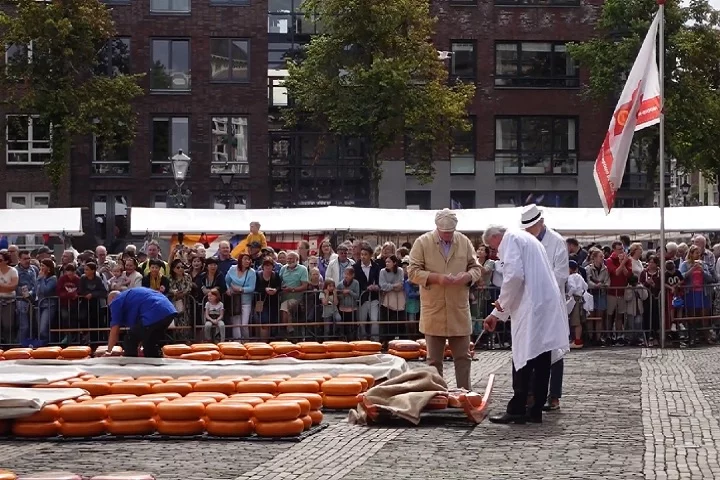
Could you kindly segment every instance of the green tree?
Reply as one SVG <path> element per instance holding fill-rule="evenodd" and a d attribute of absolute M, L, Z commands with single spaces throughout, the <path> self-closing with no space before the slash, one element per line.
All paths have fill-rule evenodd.
<path fill-rule="evenodd" d="M 460 83 L 449 85 L 447 71 L 432 41 L 435 19 L 430 15 L 429 0 L 306 0 L 302 6 L 306 14 L 317 14 L 324 33 L 313 38 L 300 61 L 290 62 L 289 75 L 285 83 L 291 103 L 284 116 L 290 125 L 308 124 L 324 133 L 362 138 L 366 143 L 366 159 L 370 173 L 371 205 L 378 206 L 378 182 L 382 174 L 381 161 L 390 149 L 405 139 L 416 156 L 416 171 L 423 182 L 432 178 L 434 157 L 440 152 L 447 152 L 453 141 L 453 131 L 470 129 L 466 109 L 474 94 L 474 86 Z"/>
<path fill-rule="evenodd" d="M 103 147 L 107 151 L 131 143 L 136 131 L 136 116 L 132 111 L 131 101 L 144 93 L 138 82 L 138 76 L 124 75 L 96 75 L 95 70 L 99 62 L 99 54 L 115 33 L 114 24 L 109 9 L 98 0 L 54 0 L 50 1 L 22 0 L 0 0 L 0 44 L 11 46 L 14 53 L 5 68 L 0 68 L 0 89 L 3 93 L 0 103 L 9 111 L 37 115 L 42 124 L 52 126 L 51 143 L 52 153 L 45 167 L 51 184 L 51 204 L 55 205 L 69 163 L 71 144 L 76 137 L 94 134 L 101 138 Z"/>
<path fill-rule="evenodd" d="M 691 0 L 687 2 L 668 0 L 665 7 L 665 72 L 664 76 L 665 96 L 666 154 L 677 159 L 679 167 L 689 171 L 697 170 L 712 179 L 720 177 L 720 143 L 716 140 L 720 125 L 720 14 L 705 0 Z M 569 45 L 569 53 L 591 72 L 587 87 L 588 94 L 615 104 L 624 85 L 624 76 L 631 68 L 657 8 L 657 0 L 606 0 L 597 26 L 602 35 L 587 42 Z M 658 167 L 659 137 L 657 128 L 648 128 L 636 134 L 636 143 L 640 145 L 640 165 L 648 175 L 647 201 L 651 204 Z"/>

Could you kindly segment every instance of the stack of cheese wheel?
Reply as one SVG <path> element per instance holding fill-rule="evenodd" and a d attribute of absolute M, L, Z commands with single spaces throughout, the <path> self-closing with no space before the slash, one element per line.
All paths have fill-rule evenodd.
<path fill-rule="evenodd" d="M 424 408 L 424 410 L 428 411 L 435 410 L 442 410 L 447 409 L 448 405 L 448 394 L 445 392 L 440 392 L 432 398 Z"/>
<path fill-rule="evenodd" d="M 327 346 L 323 344 L 316 342 L 300 342 L 297 344 L 301 353 L 299 358 L 303 360 L 317 360 L 329 358 L 327 355 Z"/>
<path fill-rule="evenodd" d="M 156 429 L 156 402 L 149 398 L 142 399 L 129 399 L 122 403 L 112 404 L 107 407 L 108 421 L 107 429 L 110 434 L 118 436 L 143 435 L 148 435 L 154 433 Z M 163 398 L 161 402 L 167 400 Z"/>
<path fill-rule="evenodd" d="M 58 435 L 60 431 L 60 406 L 52 404 L 43 407 L 38 411 L 27 417 L 20 418 L 15 421 L 12 428 L 12 432 L 15 436 L 22 437 L 53 437 Z"/>
<path fill-rule="evenodd" d="M 373 375 L 364 373 L 340 373 L 335 377 L 339 379 L 346 378 L 360 379 L 361 383 L 363 383 L 363 391 L 373 387 L 375 384 L 375 379 Z"/>
<path fill-rule="evenodd" d="M 309 429 L 313 425 L 319 425 L 323 419 L 323 415 L 321 411 L 323 404 L 323 398 L 321 394 L 317 393 L 299 392 L 293 393 L 280 393 L 276 398 L 269 401 L 281 400 L 306 400 L 309 407 L 306 412 L 305 402 L 301 402 L 301 415 L 305 425 L 305 430 Z M 310 425 L 307 424 L 309 419 Z"/>
<path fill-rule="evenodd" d="M 199 435 L 204 432 L 205 424 L 204 419 L 206 405 L 212 403 L 216 403 L 215 399 L 208 397 L 191 397 L 189 398 L 182 398 L 157 404 L 157 415 L 159 419 L 157 423 L 157 430 L 160 434 L 174 436 L 188 436 Z"/>
<path fill-rule="evenodd" d="M 426 358 L 427 356 L 427 346 L 426 341 L 423 337 L 422 339 L 418 339 L 417 342 L 420 346 L 421 350 L 421 358 Z"/>
<path fill-rule="evenodd" d="M 299 346 L 291 342 L 285 341 L 279 341 L 277 342 L 271 342 L 269 345 L 273 347 L 275 355 L 284 355 L 297 354 L 301 353 Z"/>
<path fill-rule="evenodd" d="M 182 355 L 192 353 L 192 349 L 190 346 L 183 344 L 174 344 L 170 345 L 166 345 L 162 347 L 162 351 L 165 358 L 180 358 Z"/>
<path fill-rule="evenodd" d="M 271 400 L 262 404 L 256 405 L 253 410 L 254 416 L 255 432 L 262 437 L 279 437 L 296 436 L 302 433 L 305 428 L 305 423 L 301 417 L 303 410 L 301 406 L 301 402 L 294 400 L 280 401 L 282 400 Z"/>
<path fill-rule="evenodd" d="M 49 347 L 42 347 L 35 349 L 31 351 L 31 357 L 34 359 L 55 359 L 59 358 L 61 354 L 62 348 L 57 346 L 51 346 Z"/>
<path fill-rule="evenodd" d="M 382 346 L 379 342 L 367 341 L 354 341 L 356 342 L 351 342 L 355 356 L 375 355 L 381 353 Z"/>
<path fill-rule="evenodd" d="M 152 384 L 159 384 L 164 383 L 158 380 L 152 381 L 137 381 L 132 379 L 111 384 L 111 394 L 126 394 L 138 396 L 152 393 Z"/>
<path fill-rule="evenodd" d="M 155 476 L 148 473 L 127 471 L 125 472 L 119 472 L 107 473 L 91 477 L 89 480 L 156 480 Z"/>
<path fill-rule="evenodd" d="M 100 357 L 105 355 L 107 351 L 107 346 L 103 345 L 98 347 L 95 351 L 95 355 L 96 357 Z M 114 346 L 112 350 L 111 351 L 111 356 L 115 357 L 118 356 L 122 356 L 123 354 L 123 350 L 121 346 Z"/>
<path fill-rule="evenodd" d="M 356 356 L 352 349 L 354 349 L 353 345 L 347 342 L 337 341 L 326 341 L 322 343 L 327 347 L 327 356 L 330 358 L 347 358 Z"/>
<path fill-rule="evenodd" d="M 8 470 L 0 469 L 0 480 L 15 480 L 18 478 L 17 477 L 14 473 L 14 472 Z"/>
<path fill-rule="evenodd" d="M 388 353 L 409 360 L 415 360 L 421 357 L 421 347 L 418 342 L 411 340 L 391 340 L 388 345 Z"/>
<path fill-rule="evenodd" d="M 224 360 L 245 360 L 247 357 L 247 349 L 242 343 L 238 342 L 227 342 L 218 344 L 221 353 Z"/>
<path fill-rule="evenodd" d="M 211 380 L 200 381 L 194 384 L 193 388 L 194 392 L 213 393 L 219 393 L 227 396 L 236 393 L 236 382 L 228 379 L 224 380 Z"/>
<path fill-rule="evenodd" d="M 6 360 L 17 360 L 32 359 L 32 348 L 11 348 L 11 349 L 4 351 L 3 355 Z"/>
<path fill-rule="evenodd" d="M 77 382 L 73 384 L 73 388 L 80 388 L 86 391 L 90 396 L 94 397 L 104 395 L 108 395 L 112 393 L 111 383 L 116 383 L 109 381 L 106 379 L 99 378 L 93 379 L 85 380 L 81 382 Z"/>
<path fill-rule="evenodd" d="M 250 343 L 246 343 L 245 346 L 247 350 L 247 356 L 248 360 L 264 360 L 272 358 L 274 356 L 275 352 L 274 348 L 270 345 L 266 343 L 258 342 L 254 343 L 252 342 Z"/>
<path fill-rule="evenodd" d="M 67 360 L 76 360 L 85 359 L 91 356 L 92 352 L 91 348 L 88 346 L 71 346 L 62 349 L 60 358 Z"/>
<path fill-rule="evenodd" d="M 321 389 L 324 395 L 323 404 L 326 408 L 335 409 L 345 409 L 356 408 L 358 401 L 358 395 L 362 393 L 368 386 L 367 380 L 356 378 L 334 378 L 323 383 Z"/>
<path fill-rule="evenodd" d="M 93 437 L 105 434 L 107 426 L 106 420 L 107 416 L 107 404 L 92 400 L 86 402 L 62 405 L 59 410 L 60 424 L 60 434 L 67 437 Z"/>
<path fill-rule="evenodd" d="M 254 428 L 252 420 L 253 417 L 254 407 L 251 402 L 229 401 L 223 400 L 222 402 L 207 405 L 205 412 L 207 419 L 205 425 L 205 429 L 210 435 L 222 437 L 242 437 L 252 435 Z M 254 399 L 261 402 L 263 402 L 259 399 Z"/>
<path fill-rule="evenodd" d="M 169 380 L 164 383 L 154 385 L 151 387 L 152 393 L 160 394 L 169 393 L 174 393 L 179 395 L 184 396 L 193 391 L 193 383 L 192 383 L 177 379 L 172 379 L 174 380 Z"/>

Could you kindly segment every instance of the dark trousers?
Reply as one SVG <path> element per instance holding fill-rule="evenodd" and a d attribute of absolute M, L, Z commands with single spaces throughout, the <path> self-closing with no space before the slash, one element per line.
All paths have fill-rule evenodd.
<path fill-rule="evenodd" d="M 529 360 L 525 366 L 519 370 L 516 370 L 513 364 L 513 388 L 514 394 L 507 406 L 507 413 L 513 415 L 523 415 L 527 413 L 532 417 L 537 418 L 542 416 L 542 411 L 543 403 L 541 399 L 546 399 L 548 392 L 548 384 L 550 375 L 551 363 L 551 352 L 548 351 L 539 355 L 533 359 Z M 527 399 L 531 389 L 532 382 L 532 394 L 536 400 L 531 408 L 527 412 Z"/>
<path fill-rule="evenodd" d="M 123 342 L 124 356 L 129 357 L 137 357 L 139 344 L 142 343 L 144 356 L 148 358 L 162 358 L 160 343 L 166 334 L 168 328 L 172 322 L 177 316 L 177 314 L 172 314 L 164 319 L 149 326 L 144 326 L 140 323 L 135 325 L 134 327 L 127 331 Z"/>
<path fill-rule="evenodd" d="M 560 359 L 551 366 L 550 384 L 549 399 L 560 399 L 562 396 L 562 390 L 564 371 L 564 360 Z"/>

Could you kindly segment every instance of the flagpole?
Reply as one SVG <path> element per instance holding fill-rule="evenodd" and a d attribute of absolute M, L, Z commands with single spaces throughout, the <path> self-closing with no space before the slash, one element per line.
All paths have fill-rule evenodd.
<path fill-rule="evenodd" d="M 660 207 L 660 281 L 661 285 L 659 299 L 660 316 L 660 345 L 663 350 L 665 348 L 666 330 L 666 286 L 665 279 L 666 275 L 665 262 L 665 204 L 666 200 L 665 187 L 665 155 L 664 146 L 665 142 L 664 111 L 665 106 L 664 97 L 664 53 L 665 48 L 664 29 L 664 10 L 665 0 L 657 0 L 659 20 L 658 30 L 659 34 L 658 59 L 660 94 L 660 102 L 661 108 L 659 126 L 659 148 L 658 152 L 659 162 L 660 190 L 659 209 Z"/>

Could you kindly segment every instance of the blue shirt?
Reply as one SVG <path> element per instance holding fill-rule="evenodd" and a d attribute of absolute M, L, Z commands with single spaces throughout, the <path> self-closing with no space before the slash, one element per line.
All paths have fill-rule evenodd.
<path fill-rule="evenodd" d="M 547 231 L 547 230 L 544 226 L 540 233 L 536 237 L 541 243 L 543 239 Z"/>
<path fill-rule="evenodd" d="M 164 294 L 144 287 L 138 287 L 121 292 L 110 304 L 109 307 L 111 317 L 110 326 L 123 326 L 131 328 L 140 323 L 145 327 L 149 326 L 168 318 L 170 315 L 177 314 L 177 310 Z"/>

